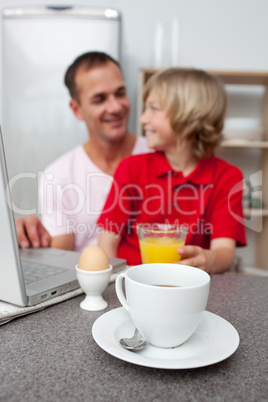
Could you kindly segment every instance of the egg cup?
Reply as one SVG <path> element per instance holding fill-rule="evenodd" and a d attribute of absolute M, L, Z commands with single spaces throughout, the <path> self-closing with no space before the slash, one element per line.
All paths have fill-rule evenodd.
<path fill-rule="evenodd" d="M 78 265 L 76 265 L 76 270 L 77 278 L 81 288 L 85 292 L 86 296 L 84 300 L 80 303 L 80 307 L 85 310 L 90 311 L 97 311 L 105 309 L 109 304 L 103 299 L 102 294 L 108 285 L 109 283 L 112 272 L 112 267 L 110 264 L 108 269 L 104 270 L 96 271 L 89 271 L 83 270 L 78 268 Z"/>

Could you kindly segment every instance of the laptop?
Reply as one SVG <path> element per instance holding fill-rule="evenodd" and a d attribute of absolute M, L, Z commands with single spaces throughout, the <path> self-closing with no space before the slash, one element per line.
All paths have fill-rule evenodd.
<path fill-rule="evenodd" d="M 75 265 L 79 262 L 80 253 L 71 251 L 50 248 L 28 249 L 20 249 L 18 245 L 14 217 L 11 205 L 12 205 L 11 196 L 8 184 L 8 176 L 1 127 L 0 128 L 0 300 L 20 306 L 32 306 L 80 287 L 76 277 Z M 110 263 L 113 267 L 113 271 L 116 272 L 126 267 L 126 260 L 118 258 L 110 258 Z"/>

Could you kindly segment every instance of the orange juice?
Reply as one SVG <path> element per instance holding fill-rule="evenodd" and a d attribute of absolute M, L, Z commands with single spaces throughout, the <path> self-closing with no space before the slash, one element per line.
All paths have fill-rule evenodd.
<path fill-rule="evenodd" d="M 170 263 L 180 261 L 181 257 L 177 252 L 177 248 L 184 246 L 184 240 L 176 238 L 172 238 L 165 236 L 160 237 L 148 238 L 150 237 L 139 240 L 140 250 L 143 264 L 150 263 Z"/>

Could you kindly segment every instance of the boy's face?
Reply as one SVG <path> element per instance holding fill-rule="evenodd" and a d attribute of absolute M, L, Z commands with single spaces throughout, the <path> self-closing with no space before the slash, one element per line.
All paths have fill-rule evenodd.
<path fill-rule="evenodd" d="M 145 102 L 145 108 L 140 120 L 143 125 L 147 142 L 148 147 L 156 150 L 165 152 L 169 150 L 169 148 L 174 147 L 177 143 L 177 135 L 173 131 L 170 125 L 170 123 L 165 111 L 161 107 L 159 101 L 159 97 L 155 90 L 152 90 L 149 94 Z"/>

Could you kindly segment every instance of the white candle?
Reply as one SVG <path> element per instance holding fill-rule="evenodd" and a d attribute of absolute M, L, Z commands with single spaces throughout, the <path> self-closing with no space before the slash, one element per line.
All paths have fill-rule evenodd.
<path fill-rule="evenodd" d="M 158 22 L 157 21 L 155 29 L 154 46 L 154 67 L 162 67 L 163 63 L 163 56 L 164 36 L 164 27 L 162 23 Z"/>
<path fill-rule="evenodd" d="M 175 17 L 172 19 L 171 34 L 171 65 L 174 66 L 178 66 L 179 64 L 179 49 L 180 41 L 179 32 L 179 22 L 177 17 Z"/>

